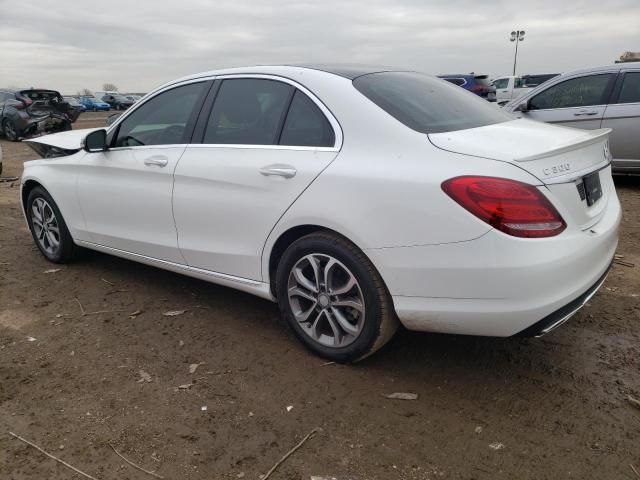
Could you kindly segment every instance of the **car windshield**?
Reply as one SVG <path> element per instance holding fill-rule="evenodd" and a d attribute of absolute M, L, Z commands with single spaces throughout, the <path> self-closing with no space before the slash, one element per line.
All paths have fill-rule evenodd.
<path fill-rule="evenodd" d="M 438 133 L 479 127 L 514 120 L 512 116 L 500 110 L 485 100 L 445 81 L 423 74 L 412 72 L 383 72 L 359 76 L 353 82 L 355 88 L 381 108 L 408 127 L 422 133 Z"/>
<path fill-rule="evenodd" d="M 126 102 L 128 99 L 121 95 L 115 95 L 112 97 L 116 100 Z"/>

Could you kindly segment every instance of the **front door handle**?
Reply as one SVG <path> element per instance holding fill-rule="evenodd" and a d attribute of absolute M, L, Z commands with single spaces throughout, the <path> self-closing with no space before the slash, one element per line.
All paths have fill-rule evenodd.
<path fill-rule="evenodd" d="M 594 110 L 582 110 L 575 113 L 574 112 L 574 116 L 592 116 L 597 114 L 598 112 Z"/>
<path fill-rule="evenodd" d="M 163 167 L 167 165 L 168 163 L 168 157 L 167 157 L 163 155 L 154 155 L 150 157 L 149 157 L 144 160 L 144 164 L 148 166 L 158 166 Z"/>
<path fill-rule="evenodd" d="M 277 164 L 266 166 L 260 169 L 260 173 L 265 176 L 279 176 L 283 177 L 287 179 L 295 176 L 297 172 L 295 168 L 289 165 Z"/>

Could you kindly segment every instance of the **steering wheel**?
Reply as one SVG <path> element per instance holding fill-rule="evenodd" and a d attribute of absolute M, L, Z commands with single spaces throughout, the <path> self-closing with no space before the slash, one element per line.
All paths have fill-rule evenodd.
<path fill-rule="evenodd" d="M 143 142 L 132 136 L 126 136 L 121 139 L 119 139 L 119 142 L 120 146 L 142 146 L 146 145 Z"/>

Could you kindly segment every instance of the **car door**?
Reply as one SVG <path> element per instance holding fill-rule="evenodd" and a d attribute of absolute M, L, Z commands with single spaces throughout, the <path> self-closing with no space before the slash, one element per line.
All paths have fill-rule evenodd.
<path fill-rule="evenodd" d="M 528 100 L 527 111 L 523 116 L 536 120 L 584 129 L 595 129 L 599 128 L 617 73 L 613 71 L 585 74 L 567 79 L 549 86 Z"/>
<path fill-rule="evenodd" d="M 611 102 L 606 108 L 601 127 L 613 128 L 610 137 L 610 148 L 613 159 L 613 165 L 616 170 L 629 169 L 640 171 L 640 68 L 622 73 Z"/>
<path fill-rule="evenodd" d="M 246 279 L 261 280 L 261 260 L 262 250 L 269 233 L 287 209 L 313 180 L 336 156 L 342 139 L 338 124 L 325 107 L 303 88 L 288 80 L 263 76 L 244 78 L 221 78 L 217 83 L 214 102 L 211 97 L 205 104 L 214 103 L 198 122 L 193 144 L 189 145 L 176 168 L 173 205 L 180 249 L 189 266 Z M 199 145 L 194 141 L 198 134 L 200 139 Z"/>
<path fill-rule="evenodd" d="M 493 85 L 496 91 L 496 100 L 498 104 L 502 104 L 508 102 L 511 98 L 511 91 L 509 87 L 514 87 L 510 84 L 510 80 L 514 77 L 501 77 L 493 80 Z"/>
<path fill-rule="evenodd" d="M 166 89 L 123 116 L 109 132 L 108 139 L 109 149 L 103 152 L 90 153 L 85 156 L 80 164 L 77 185 L 78 198 L 84 215 L 87 230 L 95 244 L 170 262 L 185 263 L 179 252 L 171 202 L 174 170 L 189 141 L 193 126 L 210 82 L 200 81 Z"/>

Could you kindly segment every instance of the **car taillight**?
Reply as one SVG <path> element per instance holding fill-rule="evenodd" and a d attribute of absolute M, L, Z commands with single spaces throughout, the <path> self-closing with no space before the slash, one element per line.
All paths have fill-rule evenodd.
<path fill-rule="evenodd" d="M 516 237 L 537 238 L 554 236 L 559 234 L 566 228 L 566 224 L 560 214 L 545 196 L 534 186 L 514 180 L 493 177 L 477 176 L 461 176 L 444 181 L 441 188 L 457 203 L 482 220 L 503 232 Z"/>
<path fill-rule="evenodd" d="M 480 94 L 484 93 L 488 90 L 485 86 L 477 84 L 472 87 L 471 90 L 473 93 Z"/>

